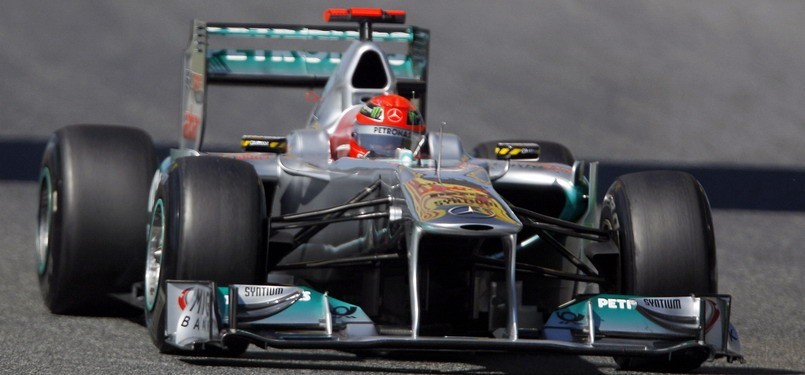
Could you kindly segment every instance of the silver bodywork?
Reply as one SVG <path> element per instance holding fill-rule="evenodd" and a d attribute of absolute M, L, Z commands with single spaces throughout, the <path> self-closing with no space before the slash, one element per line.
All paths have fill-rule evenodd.
<path fill-rule="evenodd" d="M 284 251 L 267 280 L 306 281 L 320 286 L 352 275 L 337 266 L 396 259 L 404 262 L 406 295 L 393 313 L 409 316 L 401 332 L 376 327 L 361 309 L 359 325 L 350 325 L 341 317 L 331 315 L 333 299 L 326 295 L 317 295 L 320 311 L 303 337 L 279 332 L 292 325 L 279 307 L 265 314 L 265 326 L 235 324 L 245 318 L 237 314 L 254 308 L 237 293 L 246 286 L 233 286 L 225 292 L 217 291 L 212 284 L 176 281 L 171 287 L 169 297 L 193 287 L 203 291 L 210 315 L 201 320 L 211 328 L 200 336 L 184 335 L 179 328 L 171 332 L 174 344 L 183 347 L 224 341 L 226 335 L 238 336 L 263 345 L 282 347 L 384 348 L 415 348 L 540 349 L 582 354 L 661 355 L 693 348 L 710 348 L 712 357 L 740 358 L 729 335 L 729 302 L 717 297 L 705 299 L 726 312 L 719 320 L 719 338 L 705 338 L 704 324 L 700 318 L 704 299 L 691 300 L 687 314 L 678 318 L 692 325 L 684 340 L 665 347 L 660 337 L 643 343 L 599 339 L 599 333 L 613 328 L 599 325 L 592 319 L 595 299 L 579 301 L 589 313 L 571 324 L 552 318 L 545 327 L 539 317 L 571 298 L 586 284 L 576 281 L 545 284 L 555 292 L 535 302 L 524 303 L 524 284 L 518 277 L 520 264 L 539 255 L 560 270 L 574 269 L 567 261 L 539 253 L 540 238 L 532 234 L 523 237 L 524 226 L 502 191 L 520 194 L 519 198 L 540 207 L 544 197 L 535 192 L 551 192 L 559 207 L 549 214 L 570 222 L 589 223 L 594 208 L 595 164 L 579 161 L 571 165 L 530 160 L 500 160 L 469 157 L 457 135 L 431 132 L 427 137 L 419 160 L 332 158 L 330 140 L 337 126 L 355 105 L 372 96 L 396 91 L 397 85 L 389 63 L 379 46 L 369 41 L 356 41 L 345 53 L 303 128 L 287 135 L 287 152 L 279 154 L 253 152 L 209 154 L 243 160 L 253 165 L 264 185 L 270 205 L 269 252 L 280 248 Z M 475 301 L 469 312 L 490 315 L 488 327 L 496 338 L 462 337 L 430 337 L 422 334 L 423 308 L 428 302 L 426 279 L 423 258 L 438 250 L 427 246 L 430 240 L 452 238 L 492 249 L 482 254 L 493 270 L 474 273 Z M 171 162 L 179 158 L 200 155 L 205 83 L 200 86 L 193 79 L 205 81 L 203 61 L 206 48 L 201 36 L 195 35 L 187 52 L 184 114 L 201 117 L 201 133 L 192 134 L 184 128 L 180 149 L 174 150 L 156 175 L 151 194 L 152 202 L 160 181 L 166 179 Z M 381 199 L 386 203 L 347 210 L 354 215 L 374 215 L 365 219 L 332 223 L 295 242 L 304 228 L 275 229 L 287 215 L 325 210 L 348 202 L 366 188 L 365 199 Z M 351 83 L 362 58 L 369 53 L 381 56 L 387 81 L 381 88 L 356 87 Z M 300 290 L 295 290 L 276 306 L 302 306 Z M 545 329 L 549 339 L 520 338 L 521 332 L 535 332 Z M 170 306 L 169 323 L 175 326 L 182 311 Z M 574 248 L 572 256 L 582 259 L 583 240 Z M 226 293 L 227 304 L 215 303 L 216 293 Z M 214 321 L 214 310 L 223 315 L 223 321 Z M 205 24 L 197 21 L 195 28 L 201 30 Z"/>
<path fill-rule="evenodd" d="M 386 84 L 379 88 L 362 88 L 356 87 L 351 84 L 361 56 L 365 54 L 375 54 L 379 56 L 386 56 L 378 45 L 372 42 L 353 43 L 342 56 L 342 62 L 328 81 L 322 93 L 321 98 L 314 108 L 308 121 L 308 127 L 325 129 L 330 135 L 346 110 L 354 105 L 362 104 L 366 99 L 385 93 L 396 92 L 396 82 L 391 71 L 388 60 L 384 58 L 380 59 L 383 64 L 383 70 L 387 76 Z"/>

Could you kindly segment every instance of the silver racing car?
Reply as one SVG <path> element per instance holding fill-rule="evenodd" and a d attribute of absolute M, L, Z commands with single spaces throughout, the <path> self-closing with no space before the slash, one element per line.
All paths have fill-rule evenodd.
<path fill-rule="evenodd" d="M 41 169 L 36 257 L 44 303 L 55 313 L 98 313 L 110 295 L 143 307 L 152 342 L 163 352 L 197 352 L 238 356 L 251 344 L 279 348 L 327 348 L 354 351 L 428 350 L 433 349 L 538 352 L 614 356 L 621 367 L 690 370 L 711 359 L 742 360 L 737 332 L 730 323 L 731 296 L 718 294 L 713 227 L 707 198 L 700 184 L 688 174 L 666 170 L 619 176 L 600 201 L 596 192 L 597 164 L 575 159 L 563 145 L 524 137 L 489 141 L 467 151 L 458 136 L 425 122 L 430 31 L 404 25 L 404 11 L 356 8 L 326 10 L 327 26 L 210 23 L 194 21 L 184 61 L 184 84 L 179 145 L 162 161 L 157 160 L 151 138 L 140 129 L 92 125 L 68 126 L 54 133 L 46 149 Z M 244 135 L 238 152 L 207 152 L 203 146 L 207 89 L 215 84 L 248 84 L 324 88 L 305 125 L 287 135 Z M 345 52 L 242 49 L 226 44 L 237 37 L 247 42 L 265 38 L 289 43 L 353 41 Z M 402 53 L 386 53 L 387 45 L 405 46 Z"/>

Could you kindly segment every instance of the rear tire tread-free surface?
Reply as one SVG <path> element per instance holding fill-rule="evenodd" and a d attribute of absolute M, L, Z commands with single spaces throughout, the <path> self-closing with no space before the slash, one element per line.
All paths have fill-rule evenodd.
<path fill-rule="evenodd" d="M 48 142 L 43 158 L 40 180 L 40 202 L 36 257 L 40 288 L 46 306 L 55 314 L 103 314 L 104 308 L 116 305 L 106 302 L 105 293 L 129 291 L 132 284 L 141 279 L 142 250 L 150 179 L 156 167 L 156 160 L 152 139 L 143 131 L 137 128 L 97 125 L 72 125 L 56 131 Z"/>

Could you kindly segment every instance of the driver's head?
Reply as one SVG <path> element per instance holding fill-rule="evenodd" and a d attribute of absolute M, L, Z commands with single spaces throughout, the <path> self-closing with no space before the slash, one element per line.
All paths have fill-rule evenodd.
<path fill-rule="evenodd" d="M 425 131 L 425 127 L 420 114 L 407 98 L 393 94 L 386 94 L 374 97 L 365 103 L 356 116 L 350 147 L 349 157 L 362 157 L 371 152 L 373 156 L 384 157 L 393 157 L 397 148 L 411 150 L 421 138 Z"/>

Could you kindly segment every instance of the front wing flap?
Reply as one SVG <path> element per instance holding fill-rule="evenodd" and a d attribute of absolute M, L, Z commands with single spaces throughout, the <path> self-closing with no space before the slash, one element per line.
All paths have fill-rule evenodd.
<path fill-rule="evenodd" d="M 725 357 L 729 360 L 742 359 L 740 352 L 740 343 L 737 331 L 729 322 L 731 297 L 727 295 L 672 297 L 644 297 L 602 294 L 593 296 L 588 296 L 568 303 L 556 310 L 551 316 L 545 326 L 544 333 L 546 339 L 589 344 L 601 346 L 625 343 L 643 342 L 649 348 L 662 348 L 676 343 L 687 342 L 697 343 L 709 349 L 711 359 Z"/>
<path fill-rule="evenodd" d="M 167 281 L 168 307 L 166 326 L 166 341 L 180 349 L 191 350 L 206 346 L 224 346 L 230 336 L 244 339 L 263 347 L 290 348 L 369 349 L 429 349 L 535 351 L 587 355 L 645 356 L 668 356 L 691 350 L 707 351 L 710 359 L 742 360 L 737 332 L 729 322 L 731 298 L 727 295 L 674 297 L 643 297 L 620 295 L 601 295 L 583 296 L 562 306 L 552 313 L 543 329 L 541 338 L 445 337 L 429 337 L 412 335 L 410 330 L 397 330 L 392 334 L 379 334 L 376 326 L 360 307 L 336 299 L 307 287 L 280 285 L 240 285 L 220 286 L 204 281 Z"/>
<path fill-rule="evenodd" d="M 214 283 L 205 281 L 167 281 L 167 304 L 166 341 L 170 344 L 182 349 L 189 350 L 208 344 L 221 345 L 223 336 L 235 333 L 263 335 L 279 339 L 343 339 L 348 337 L 377 335 L 372 321 L 359 307 L 341 301 L 307 287 L 279 285 L 234 285 L 218 287 Z"/>

